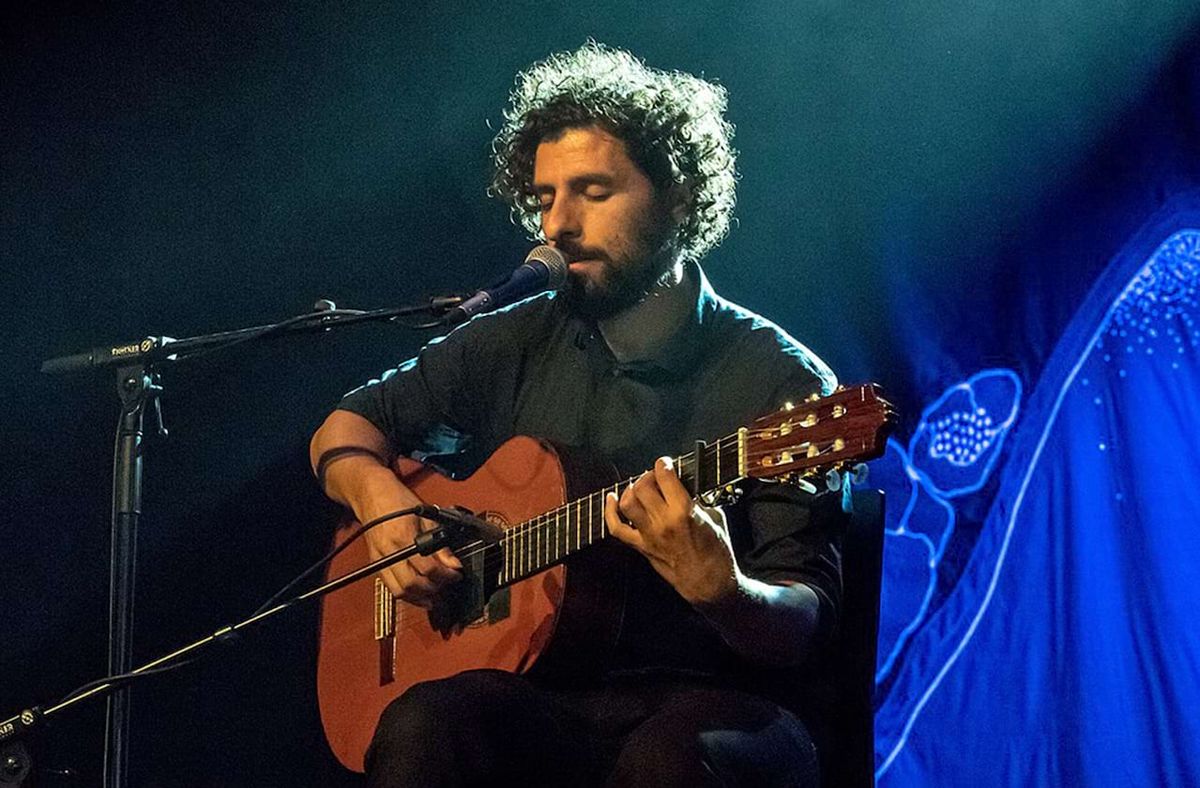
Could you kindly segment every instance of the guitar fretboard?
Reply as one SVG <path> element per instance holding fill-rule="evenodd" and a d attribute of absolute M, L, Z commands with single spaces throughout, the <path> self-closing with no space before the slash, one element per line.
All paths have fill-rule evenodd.
<path fill-rule="evenodd" d="M 508 585 L 533 575 L 563 560 L 575 552 L 607 538 L 610 532 L 604 518 L 604 501 L 608 493 L 619 495 L 637 479 L 632 477 L 622 482 L 603 488 L 506 530 L 502 538 L 488 550 L 498 549 L 498 580 L 501 585 Z M 744 450 L 744 430 L 708 444 L 698 444 L 696 450 L 676 458 L 674 465 L 683 484 L 696 497 L 712 493 L 742 479 L 745 461 L 740 462 L 739 452 Z"/>

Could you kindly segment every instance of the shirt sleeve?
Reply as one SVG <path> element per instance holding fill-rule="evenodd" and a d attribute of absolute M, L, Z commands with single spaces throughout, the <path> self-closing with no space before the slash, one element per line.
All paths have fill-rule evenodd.
<path fill-rule="evenodd" d="M 364 416 L 383 433 L 396 453 L 420 457 L 452 455 L 461 452 L 482 426 L 484 416 L 490 409 L 493 388 L 483 384 L 488 378 L 488 366 L 497 362 L 496 353 L 506 346 L 507 327 L 501 321 L 489 321 L 485 330 L 473 321 L 429 343 L 414 357 L 345 395 L 336 407 Z"/>
<path fill-rule="evenodd" d="M 847 525 L 847 516 L 842 510 L 840 493 L 824 493 L 812 495 L 788 484 L 749 482 L 742 499 L 726 511 L 738 567 L 748 576 L 770 584 L 802 583 L 812 588 L 818 597 L 820 608 L 816 640 L 822 644 L 830 642 L 838 624 L 842 593 L 841 570 L 841 538 Z"/>

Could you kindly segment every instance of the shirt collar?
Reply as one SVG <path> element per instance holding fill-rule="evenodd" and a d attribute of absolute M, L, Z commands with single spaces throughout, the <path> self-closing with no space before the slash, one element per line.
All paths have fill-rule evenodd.
<path fill-rule="evenodd" d="M 649 359 L 624 363 L 615 362 L 616 368 L 638 377 L 657 377 L 664 374 L 672 379 L 685 377 L 693 371 L 697 361 L 706 350 L 708 336 L 718 305 L 718 298 L 702 268 L 696 262 L 687 262 L 685 266 L 686 285 L 695 293 L 693 302 L 682 325 L 659 348 Z"/>

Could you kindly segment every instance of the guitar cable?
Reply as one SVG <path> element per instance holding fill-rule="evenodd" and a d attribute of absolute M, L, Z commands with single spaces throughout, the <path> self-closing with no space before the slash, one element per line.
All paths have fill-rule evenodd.
<path fill-rule="evenodd" d="M 402 517 L 415 514 L 427 519 L 443 521 L 461 522 L 462 518 L 444 512 L 437 506 L 421 505 L 384 514 L 359 526 L 340 544 L 289 582 L 254 611 L 249 618 L 254 618 L 273 606 L 300 583 L 330 562 L 345 549 L 364 535 L 369 530 L 385 522 Z M 86 695 L 110 686 L 115 688 L 142 678 L 169 672 L 197 661 L 203 654 L 167 662 L 164 664 L 139 668 L 129 672 L 107 676 L 86 683 L 69 692 L 49 707 L 34 707 L 38 714 L 49 713 Z M 213 639 L 218 642 L 231 642 L 238 635 L 228 626 L 214 632 Z M 284 607 L 290 606 L 296 599 L 283 602 Z M 170 655 L 164 659 L 170 660 Z"/>
<path fill-rule="evenodd" d="M 441 520 L 442 513 L 439 507 L 423 504 L 417 506 L 388 513 L 360 525 L 342 542 L 280 589 L 255 610 L 252 617 L 261 613 L 273 605 L 299 584 L 329 563 L 350 545 L 355 542 L 370 530 L 383 523 L 398 518 L 415 514 L 426 519 Z"/>

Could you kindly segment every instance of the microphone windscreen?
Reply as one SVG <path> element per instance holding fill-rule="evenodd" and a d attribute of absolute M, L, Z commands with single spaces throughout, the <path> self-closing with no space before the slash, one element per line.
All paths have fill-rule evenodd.
<path fill-rule="evenodd" d="M 537 262 L 543 264 L 549 272 L 548 289 L 556 291 L 560 289 L 566 280 L 568 272 L 568 266 L 565 256 L 558 250 L 547 245 L 539 245 L 529 252 L 524 262 L 529 263 Z"/>

